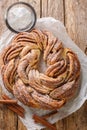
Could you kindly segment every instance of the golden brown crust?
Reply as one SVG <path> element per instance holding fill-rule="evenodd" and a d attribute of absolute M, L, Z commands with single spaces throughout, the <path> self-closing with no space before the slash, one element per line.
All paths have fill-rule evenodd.
<path fill-rule="evenodd" d="M 61 41 L 52 34 L 51 32 L 47 31 L 42 31 L 37 29 L 33 29 L 30 33 L 26 32 L 23 32 L 16 35 L 11 42 L 11 43 L 2 53 L 0 62 L 1 66 L 1 72 L 3 80 L 5 86 L 10 92 L 14 94 L 15 97 L 25 104 L 32 107 L 46 109 L 57 109 L 63 106 L 65 102 L 67 102 L 74 94 L 79 86 L 80 76 L 80 64 L 77 55 L 70 49 L 63 46 Z M 43 58 L 47 65 L 47 68 L 44 73 L 39 72 L 38 68 L 38 64 L 40 59 L 40 56 L 43 51 Z"/>

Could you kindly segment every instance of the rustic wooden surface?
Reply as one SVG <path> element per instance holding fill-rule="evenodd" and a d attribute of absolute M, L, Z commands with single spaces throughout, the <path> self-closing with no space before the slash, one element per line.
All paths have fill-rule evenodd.
<path fill-rule="evenodd" d="M 37 13 L 37 17 L 44 17 L 51 16 L 57 19 L 58 19 L 64 23 L 67 29 L 67 31 L 70 36 L 81 49 L 87 54 L 87 0 L 0 0 L 0 36 L 2 35 L 6 28 L 4 21 L 4 14 L 6 10 L 7 7 L 13 3 L 19 1 L 29 2 L 35 9 Z M 87 130 L 87 100 L 84 105 L 76 112 L 66 118 L 55 123 L 57 130 Z M 1 105 L 0 108 L 0 130 L 26 130 L 26 129 L 18 118 L 17 115 L 12 112 L 5 107 L 6 106 Z M 0 96 L 1 98 L 2 91 L 0 87 Z M 46 129 L 44 130 L 49 130 L 47 129 Z"/>

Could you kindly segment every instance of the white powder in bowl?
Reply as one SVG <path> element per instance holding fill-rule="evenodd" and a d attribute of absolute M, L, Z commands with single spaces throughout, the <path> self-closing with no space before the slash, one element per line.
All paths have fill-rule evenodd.
<path fill-rule="evenodd" d="M 8 13 L 8 22 L 10 26 L 14 29 L 18 31 L 19 29 L 21 31 L 28 28 L 32 26 L 34 19 L 34 15 L 31 9 L 30 8 L 28 9 L 24 7 L 14 7 L 10 9 Z"/>

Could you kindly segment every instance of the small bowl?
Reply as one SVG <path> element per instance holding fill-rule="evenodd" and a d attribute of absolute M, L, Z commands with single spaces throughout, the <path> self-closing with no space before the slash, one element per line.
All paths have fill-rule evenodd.
<path fill-rule="evenodd" d="M 17 33 L 22 32 L 29 31 L 35 26 L 37 18 L 36 13 L 34 9 L 30 4 L 23 2 L 17 2 L 13 4 L 7 9 L 5 16 L 5 21 L 8 28 L 13 32 Z"/>

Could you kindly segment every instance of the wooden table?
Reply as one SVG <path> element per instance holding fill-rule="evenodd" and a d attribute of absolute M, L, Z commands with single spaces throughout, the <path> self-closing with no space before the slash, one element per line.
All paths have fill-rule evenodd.
<path fill-rule="evenodd" d="M 87 54 L 87 0 L 22 0 L 25 2 L 29 2 L 35 9 L 37 13 L 37 18 L 51 16 L 63 22 L 66 27 L 68 33 L 75 43 Z M 85 102 L 85 103 L 79 110 L 68 117 L 55 123 L 55 125 L 57 128 L 57 130 L 87 130 L 87 102 Z M 3 105 L 1 109 L 0 107 L 0 130 L 26 130 L 26 129 L 18 118 L 16 114 L 15 114 L 9 110 L 4 106 Z M 4 13 L 5 12 L 7 7 L 13 3 L 19 1 L 23 1 L 21 0 L 0 0 L 0 35 L 4 32 L 6 28 L 3 17 Z M 1 87 L 0 90 L 0 97 L 2 93 Z M 49 129 L 44 129 L 47 130 Z"/>

